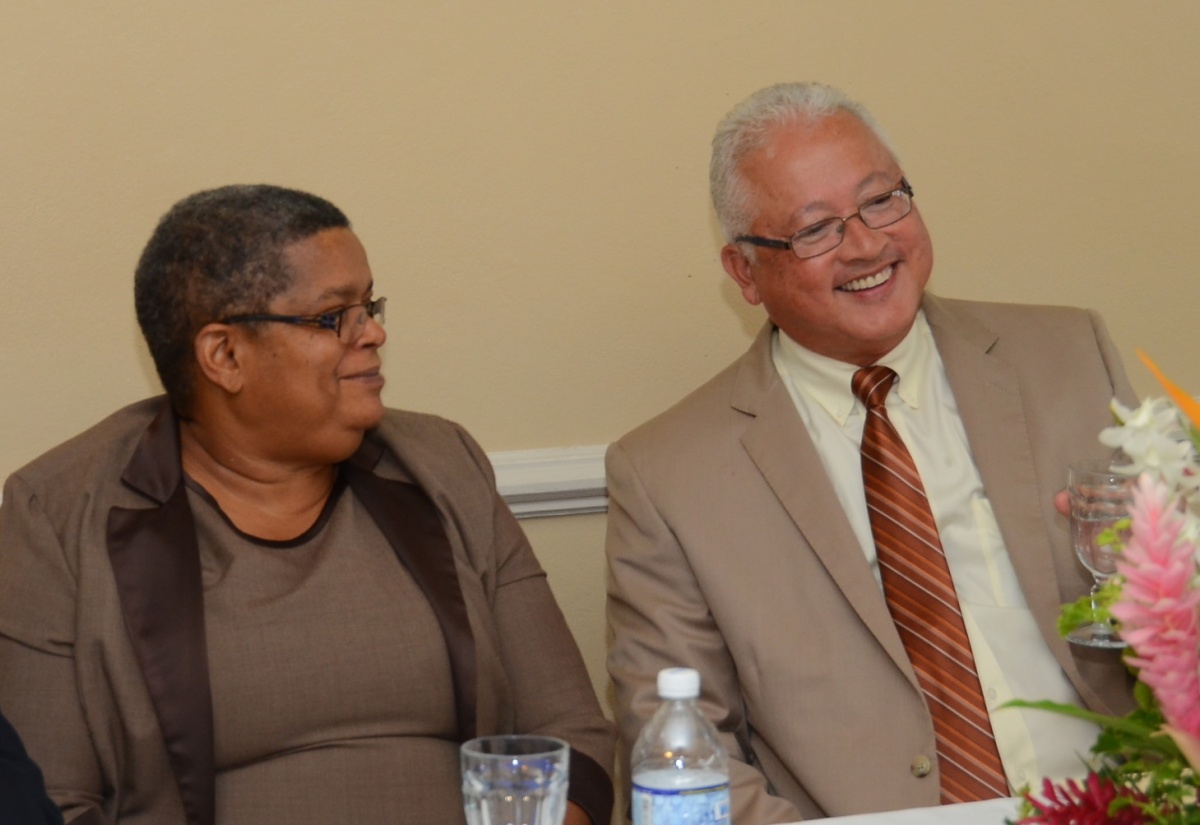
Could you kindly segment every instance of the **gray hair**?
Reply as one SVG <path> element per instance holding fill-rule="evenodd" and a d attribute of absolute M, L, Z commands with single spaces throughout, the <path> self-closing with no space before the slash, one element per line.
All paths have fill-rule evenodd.
<path fill-rule="evenodd" d="M 781 83 L 761 89 L 734 107 L 719 123 L 713 139 L 710 166 L 710 190 L 717 217 L 728 242 L 748 232 L 754 217 L 751 213 L 750 193 L 739 171 L 740 164 L 751 153 L 762 146 L 773 129 L 784 123 L 816 122 L 843 111 L 859 118 L 896 158 L 896 152 L 879 125 L 863 105 L 852 100 L 839 90 L 819 83 Z"/>

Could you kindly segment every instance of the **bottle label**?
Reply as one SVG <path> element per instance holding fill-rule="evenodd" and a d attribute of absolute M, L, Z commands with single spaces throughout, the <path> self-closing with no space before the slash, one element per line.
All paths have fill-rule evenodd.
<path fill-rule="evenodd" d="M 698 788 L 661 789 L 643 786 L 634 781 L 632 789 L 632 809 L 634 825 L 730 825 L 729 809 L 730 805 L 728 783 Z"/>

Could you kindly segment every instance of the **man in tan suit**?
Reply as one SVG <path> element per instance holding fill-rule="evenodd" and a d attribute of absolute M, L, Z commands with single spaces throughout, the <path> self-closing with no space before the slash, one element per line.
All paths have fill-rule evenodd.
<path fill-rule="evenodd" d="M 942 771 L 929 708 L 884 598 L 863 486 L 859 448 L 866 413 L 849 384 L 858 367 L 881 364 L 899 374 L 886 408 L 920 471 L 953 580 L 1009 793 L 1045 778 L 1079 773 L 1095 729 L 1051 714 L 1000 708 L 1009 698 L 1054 699 L 1112 713 L 1129 708 L 1129 684 L 1116 653 L 1069 647 L 1054 631 L 1059 605 L 1086 593 L 1092 580 L 1072 555 L 1064 520 L 1052 504 L 1070 460 L 1105 455 L 1095 436 L 1110 420 L 1106 405 L 1115 396 L 1130 400 L 1131 390 L 1099 315 L 1077 309 L 989 304 L 942 299 L 926 293 L 933 247 L 899 160 L 866 110 L 832 88 L 814 84 L 784 84 L 759 91 L 728 114 L 713 140 L 712 185 L 715 208 L 729 242 L 720 257 L 748 303 L 764 306 L 769 320 L 746 354 L 676 406 L 617 441 L 609 450 L 609 618 L 614 638 L 609 660 L 625 754 L 656 704 L 654 677 L 662 666 L 691 666 L 702 673 L 702 707 L 719 728 L 732 757 L 733 822 L 773 822 L 938 804 Z"/>

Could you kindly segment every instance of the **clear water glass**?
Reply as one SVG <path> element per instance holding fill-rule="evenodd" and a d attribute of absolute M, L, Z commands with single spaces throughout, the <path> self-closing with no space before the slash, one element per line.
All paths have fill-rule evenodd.
<path fill-rule="evenodd" d="M 1068 468 L 1069 521 L 1072 544 L 1078 559 L 1091 574 L 1094 581 L 1092 590 L 1093 602 L 1098 591 L 1115 571 L 1120 547 L 1102 542 L 1102 535 L 1128 517 L 1135 477 L 1112 470 L 1112 460 L 1093 460 L 1073 463 Z M 1097 620 L 1074 629 L 1067 636 L 1068 641 L 1085 646 L 1104 648 L 1122 648 L 1127 644 L 1115 633 L 1111 624 Z M 1123 542 L 1128 535 L 1126 530 L 1116 536 Z"/>
<path fill-rule="evenodd" d="M 463 803 L 468 825 L 562 825 L 566 810 L 569 760 L 569 745 L 558 738 L 529 735 L 502 735 L 476 738 L 463 744 L 460 749 Z"/>

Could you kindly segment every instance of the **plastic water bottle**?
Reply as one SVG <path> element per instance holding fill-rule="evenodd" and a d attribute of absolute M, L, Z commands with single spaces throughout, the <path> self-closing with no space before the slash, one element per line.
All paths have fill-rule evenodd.
<path fill-rule="evenodd" d="M 697 707 L 701 677 L 696 670 L 688 668 L 669 668 L 658 672 L 657 687 L 662 703 L 639 735 L 631 756 L 633 825 L 730 825 L 730 808 L 728 757 L 712 724 Z"/>

